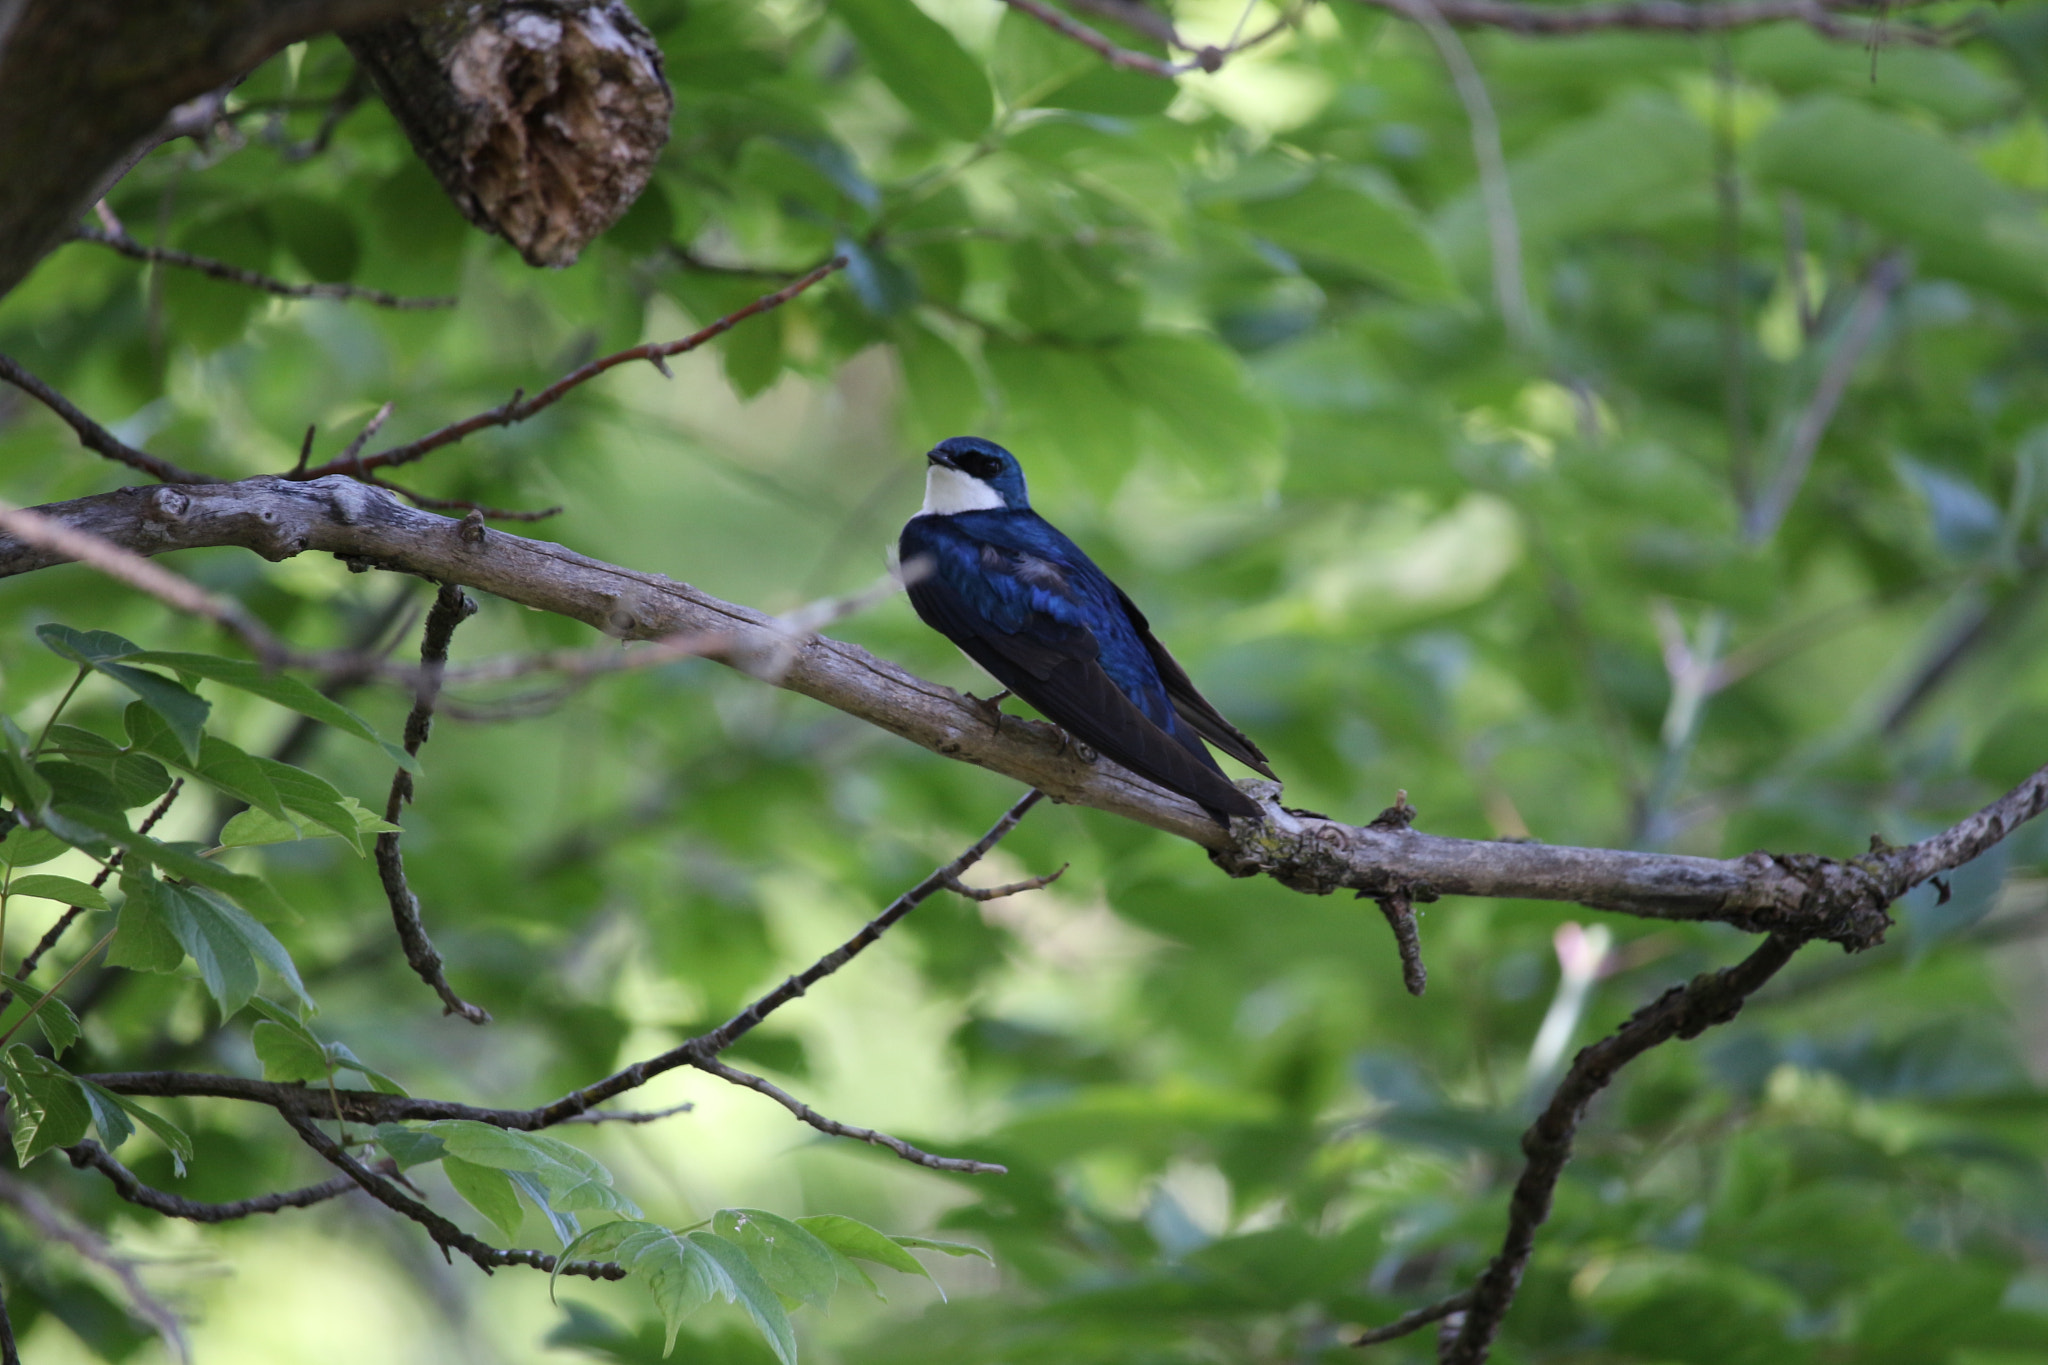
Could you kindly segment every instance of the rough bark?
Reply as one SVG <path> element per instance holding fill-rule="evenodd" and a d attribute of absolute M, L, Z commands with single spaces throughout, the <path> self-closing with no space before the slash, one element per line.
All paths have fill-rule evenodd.
<path fill-rule="evenodd" d="M 606 563 L 558 546 L 405 506 L 387 493 L 338 475 L 310 481 L 263 477 L 222 484 L 132 488 L 40 508 L 45 515 L 148 556 L 191 546 L 240 546 L 275 561 L 306 551 L 330 553 L 357 567 L 387 569 L 476 588 L 518 603 L 572 617 L 620 639 L 705 636 L 707 656 L 822 702 L 945 756 L 988 767 L 1062 800 L 1119 814 L 1199 843 L 1232 876 L 1266 875 L 1310 895 L 1345 889 L 1376 898 L 1404 894 L 1418 901 L 1449 894 L 1573 901 L 1648 917 L 1716 921 L 1800 940 L 1825 939 L 1854 950 L 1878 943 L 1889 923 L 1885 907 L 1910 888 L 1967 860 L 2048 805 L 2048 770 L 1938 838 L 1904 848 L 1879 847 L 1855 860 L 1761 853 L 1727 859 L 1446 838 L 1407 829 L 1405 806 L 1360 827 L 1279 807 L 1277 784 L 1247 784 L 1270 809 L 1264 821 L 1237 820 L 1227 832 L 1193 805 L 1104 761 L 1084 762 L 1052 727 L 1014 719 L 992 728 L 985 713 L 950 689 L 930 683 L 853 645 L 823 637 L 793 640 L 769 617 L 661 576 Z M 0 535 L 0 577 L 63 562 L 52 552 Z"/>
<path fill-rule="evenodd" d="M 342 27 L 386 20 L 423 0 L 197 0 L 175 4 L 141 4 L 111 0 L 0 0 L 0 297 L 16 286 L 42 257 L 62 242 L 78 219 L 135 160 L 170 134 L 202 130 L 176 119 L 180 107 L 227 85 L 291 42 Z"/>
<path fill-rule="evenodd" d="M 673 106 L 658 47 L 651 35 L 621 0 L 503 0 L 480 4 L 457 1 L 343 36 L 442 187 L 471 222 L 508 240 L 534 266 L 567 266 L 589 242 L 618 219 L 643 190 L 667 138 Z"/>

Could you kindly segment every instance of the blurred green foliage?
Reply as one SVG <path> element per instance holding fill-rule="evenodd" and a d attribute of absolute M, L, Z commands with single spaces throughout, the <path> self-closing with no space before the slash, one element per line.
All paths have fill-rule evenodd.
<path fill-rule="evenodd" d="M 1420 32 L 1340 0 L 1277 41 L 1176 86 L 1113 68 L 1015 12 L 964 0 L 639 0 L 678 96 L 673 139 L 642 201 L 571 270 L 538 273 L 462 224 L 380 106 L 355 111 L 322 156 L 284 160 L 349 74 L 331 39 L 292 48 L 236 91 L 238 137 L 158 150 L 108 197 L 133 235 L 283 276 L 461 297 L 446 314 L 283 300 L 72 244 L 0 304 L 0 347 L 151 452 L 225 478 L 289 468 L 308 424 L 325 459 L 388 400 L 399 441 L 536 387 L 602 350 L 686 333 L 840 250 L 848 272 L 659 375 L 621 370 L 519 428 L 479 435 L 409 471 L 430 495 L 565 510 L 541 535 L 773 611 L 870 582 L 917 493 L 924 445 L 975 430 L 1019 451 L 1039 505 L 1131 591 L 1216 702 L 1269 751 L 1295 803 L 1362 821 L 1406 788 L 1433 832 L 1734 855 L 1759 847 L 1843 855 L 1935 831 L 2048 760 L 2047 8 L 2009 4 L 1957 48 L 1830 43 L 1793 24 L 1716 37 L 1467 35 L 1499 116 L 1532 334 L 1513 340 L 1496 313 L 1495 242 L 1463 106 Z M 635 1248 L 685 1274 L 691 1224 L 749 1206 L 975 1241 L 997 1261 L 932 1263 L 952 1302 L 902 1277 L 791 1320 L 806 1360 L 1198 1362 L 1353 1359 L 1343 1335 L 1465 1285 L 1497 1244 L 1521 1131 L 1568 1050 L 1534 1045 L 1561 1000 L 1556 930 L 1595 918 L 1615 935 L 1602 979 L 1555 1036 L 1585 1043 L 1671 983 L 1740 953 L 1737 934 L 1525 902 L 1440 902 L 1422 919 L 1430 994 L 1410 1000 L 1373 909 L 1220 878 L 1194 848 L 1097 814 L 1042 806 L 977 874 L 991 882 L 1074 864 L 1054 888 L 988 905 L 937 900 L 734 1052 L 832 1116 L 1010 1167 L 1007 1177 L 942 1176 L 812 1134 L 762 1099 L 687 1072 L 632 1098 L 697 1106 L 656 1126 L 572 1131 L 659 1232 Z M 725 1018 L 976 837 L 1016 795 L 1009 784 L 706 664 L 606 678 L 533 715 L 439 725 L 405 823 L 410 875 L 457 989 L 497 1015 L 486 1030 L 444 1017 L 397 952 L 373 870 L 336 837 L 225 854 L 295 912 L 254 929 L 289 953 L 320 1015 L 219 1018 L 229 979 L 87 966 L 63 993 L 83 1023 L 65 1067 L 357 1075 L 483 1105 L 537 1104 Z M 1506 1362 L 2048 1362 L 2047 835 L 2030 828 L 1902 907 L 1889 944 L 1854 960 L 1812 947 L 1730 1027 L 1650 1054 L 1596 1107 L 1497 1353 Z M 444 1267 L 413 1226 L 349 1202 L 216 1228 L 169 1225 L 46 1155 L 27 1174 L 122 1247 L 151 1254 L 146 1281 L 192 1316 L 202 1361 L 660 1359 L 667 1330 L 641 1289 Z M 3 707 L 33 737 L 75 675 L 33 628 L 117 631 L 148 651 L 222 651 L 218 637 L 78 568 L 0 582 Z M 306 648 L 393 639 L 427 590 L 323 563 L 206 551 L 172 562 Z M 267 1109 L 167 1100 L 121 1150 L 145 1179 L 194 1199 L 238 1199 L 327 1174 Z M 31 1360 L 160 1359 L 117 1281 L 0 1210 L 0 1280 Z M 376 810 L 391 761 L 368 743 L 298 738 L 277 704 L 208 681 L 207 734 L 247 755 L 277 754 Z M 22 396 L 0 391 L 0 495 L 33 504 L 123 482 Z M 542 1204 L 473 1154 L 420 1187 L 482 1237 L 556 1247 Z M 966 688 L 967 668 L 896 599 L 839 629 L 882 655 Z M 455 655 L 591 642 L 582 627 L 487 601 Z M 1832 365 L 1847 386 L 1779 525 L 1744 513 L 1778 477 Z M 671 1358 L 701 1364 L 773 1359 L 740 1306 L 689 1317 Z M 84 747 L 125 744 L 131 687 L 101 670 L 64 711 Z M 210 845 L 234 806 L 192 792 L 157 836 Z M 162 733 L 108 780 L 133 796 L 193 753 Z M 62 909 L 21 896 L 6 917 L 12 964 Z M 345 699 L 386 737 L 407 699 L 370 688 Z M 1237 9 L 1190 0 L 1182 28 L 1221 43 Z M 74 932 L 36 976 L 46 989 L 90 942 Z M 1868 282 L 1894 251 L 1910 273 L 1882 300 Z M 1374 1358 L 1433 1359 L 1427 1332 Z M 74 853 L 33 872 L 90 877 Z"/>

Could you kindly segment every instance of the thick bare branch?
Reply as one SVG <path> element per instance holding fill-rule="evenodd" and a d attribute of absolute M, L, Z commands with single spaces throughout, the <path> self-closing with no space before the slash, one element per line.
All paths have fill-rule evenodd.
<path fill-rule="evenodd" d="M 1889 903 L 1925 879 L 1971 857 L 1890 849 L 1846 861 L 1759 852 L 1733 859 L 1454 839 L 1403 829 L 1363 827 L 1283 810 L 1274 783 L 1246 787 L 1268 804 L 1268 819 L 1225 831 L 1198 808 L 1105 762 L 1086 762 L 1049 726 L 1018 720 L 995 729 L 968 699 L 845 643 L 821 635 L 792 646 L 775 619 L 660 576 L 612 565 L 555 545 L 409 508 L 382 491 L 340 476 L 304 483 L 266 476 L 231 484 L 125 490 L 38 508 L 46 519 L 151 556 L 174 548 L 238 545 L 275 560 L 310 550 L 334 554 L 347 562 L 461 584 L 584 622 L 619 639 L 648 640 L 696 633 L 730 640 L 707 656 L 750 671 L 763 656 L 787 654 L 788 664 L 772 681 L 950 758 L 987 767 L 1062 800 L 1130 818 L 1199 843 L 1232 876 L 1266 875 L 1302 892 L 1362 891 L 1377 899 L 1397 891 L 1572 901 L 1651 918 L 1716 921 L 1861 949 L 1881 940 Z M 65 556 L 46 545 L 0 535 L 0 576 L 47 567 Z M 2048 801 L 2048 770 L 1999 803 L 2006 830 Z"/>

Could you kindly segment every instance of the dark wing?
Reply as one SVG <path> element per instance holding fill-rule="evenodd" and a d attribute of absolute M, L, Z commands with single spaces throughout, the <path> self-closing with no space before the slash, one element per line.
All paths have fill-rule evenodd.
<path fill-rule="evenodd" d="M 1232 815 L 1257 816 L 1260 808 L 1216 770 L 1206 754 L 1188 746 L 1146 717 L 1101 667 L 1097 638 L 1082 624 L 1062 621 L 1031 604 L 1033 586 L 980 561 L 969 547 L 920 536 L 918 545 L 905 533 L 904 560 L 922 552 L 935 558 L 935 568 L 910 586 L 908 595 L 922 620 L 945 635 L 1001 683 L 1082 742 L 1136 774 L 1197 803 L 1223 824 Z"/>
<path fill-rule="evenodd" d="M 1185 671 L 1151 632 L 1146 618 L 1131 600 L 1118 588 L 1117 595 L 1150 656 L 1179 718 L 1221 751 L 1270 779 L 1278 780 L 1263 752 L 1200 694 Z"/>

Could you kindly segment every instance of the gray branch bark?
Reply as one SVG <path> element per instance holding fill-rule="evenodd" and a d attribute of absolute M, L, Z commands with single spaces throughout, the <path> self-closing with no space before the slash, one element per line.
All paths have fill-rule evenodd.
<path fill-rule="evenodd" d="M 389 19 L 423 0 L 201 0 L 176 4 L 142 4 L 113 0 L 0 0 L 0 297 L 17 285 L 43 256 L 64 241 L 82 213 L 148 149 L 185 128 L 173 118 L 180 107 L 232 82 L 284 46 L 319 33 Z"/>
<path fill-rule="evenodd" d="M 2048 768 L 1948 832 L 1906 848 L 1879 847 L 1853 860 L 1758 852 L 1729 859 L 1446 838 L 1407 829 L 1398 821 L 1355 826 L 1282 808 L 1277 783 L 1246 784 L 1269 808 L 1264 821 L 1238 820 L 1227 833 L 1191 804 L 1104 761 L 1085 762 L 1049 726 L 1020 720 L 997 729 L 964 697 L 846 643 L 821 636 L 793 642 L 771 617 L 661 576 L 599 561 L 562 547 L 407 507 L 393 496 L 340 475 L 302 482 L 267 476 L 232 483 L 134 488 L 41 507 L 43 514 L 143 554 L 206 546 L 239 546 L 276 561 L 307 551 L 330 553 L 357 567 L 386 569 L 478 589 L 515 602 L 577 619 L 619 639 L 645 640 L 685 634 L 717 637 L 707 655 L 956 760 L 982 765 L 1066 802 L 1102 809 L 1196 842 L 1232 876 L 1266 875 L 1309 895 L 1348 890 L 1374 898 L 1403 894 L 1420 901 L 1447 894 L 1570 901 L 1646 917 L 1714 921 L 1803 940 L 1824 939 L 1856 951 L 1881 941 L 1890 903 L 1911 888 L 1974 857 L 2048 805 Z M 60 556 L 0 535 L 0 577 L 49 568 Z"/>
<path fill-rule="evenodd" d="M 534 266 L 567 266 L 589 242 L 621 217 L 644 188 L 668 136 L 673 105 L 657 44 L 623 0 L 460 0 L 342 35 L 420 155 L 460 210 L 478 227 L 506 238 Z"/>

